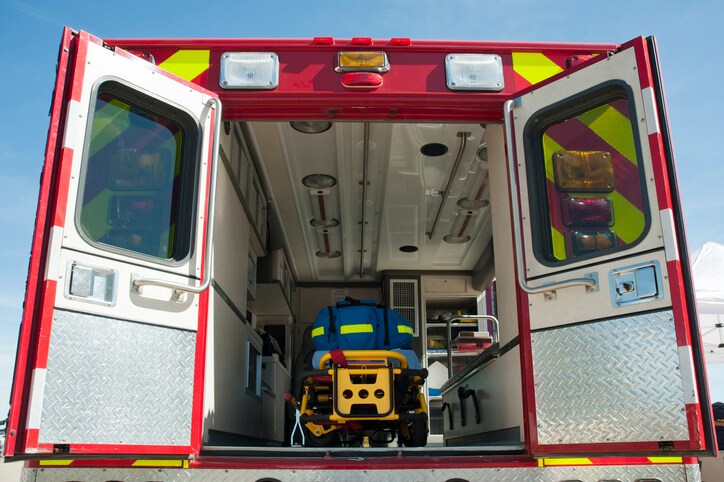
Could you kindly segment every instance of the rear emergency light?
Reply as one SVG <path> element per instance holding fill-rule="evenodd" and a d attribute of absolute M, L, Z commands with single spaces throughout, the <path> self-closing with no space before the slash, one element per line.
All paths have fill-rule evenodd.
<path fill-rule="evenodd" d="M 379 51 L 361 51 L 357 52 L 350 51 L 346 52 L 338 52 L 336 72 L 369 72 L 384 73 L 389 71 L 389 63 L 385 52 Z"/>
<path fill-rule="evenodd" d="M 614 248 L 616 244 L 616 238 L 614 232 L 609 230 L 610 231 L 585 232 L 587 231 L 575 231 L 571 233 L 572 246 L 574 254 L 578 256 L 589 253 Z"/>
<path fill-rule="evenodd" d="M 450 54 L 445 58 L 447 87 L 452 90 L 502 91 L 504 87 L 503 69 L 501 56 L 492 54 Z"/>
<path fill-rule="evenodd" d="M 611 153 L 603 151 L 581 151 L 559 150 L 553 154 L 553 164 L 555 176 L 555 182 L 558 189 L 565 192 L 612 192 L 614 188 L 614 177 Z"/>
<path fill-rule="evenodd" d="M 563 221 L 566 226 L 609 226 L 613 225 L 613 214 L 612 205 L 610 199 L 604 198 L 568 198 L 563 201 L 562 210 Z"/>
<path fill-rule="evenodd" d="M 219 84 L 223 89 L 273 89 L 278 86 L 279 78 L 279 60 L 277 54 L 270 52 L 227 52 L 222 55 L 221 60 Z"/>

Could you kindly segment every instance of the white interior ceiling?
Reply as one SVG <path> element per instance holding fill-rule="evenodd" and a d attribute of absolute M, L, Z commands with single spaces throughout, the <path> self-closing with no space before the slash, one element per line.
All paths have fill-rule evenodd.
<path fill-rule="evenodd" d="M 337 122 L 324 133 L 306 134 L 294 130 L 287 122 L 256 122 L 248 124 L 249 142 L 253 143 L 268 180 L 273 211 L 279 215 L 298 281 L 351 281 L 377 279 L 382 270 L 472 270 L 486 246 L 492 241 L 488 206 L 469 211 L 458 207 L 457 201 L 469 191 L 471 182 L 487 173 L 487 160 L 478 151 L 486 141 L 484 128 L 476 124 L 436 124 L 372 123 L 368 125 L 369 141 L 365 143 L 365 124 L 360 122 Z M 323 196 L 326 215 L 340 220 L 339 227 L 329 230 L 326 240 L 310 222 L 315 217 L 313 205 L 319 201 L 301 181 L 308 174 L 325 174 L 333 176 L 338 182 Z M 457 223 L 457 232 L 464 226 L 470 241 L 457 244 L 446 242 L 442 239 L 451 233 L 458 215 L 463 217 Z M 364 232 L 362 232 L 362 186 L 365 144 L 368 148 L 367 185 Z M 442 194 L 451 174 L 453 178 L 448 197 L 431 240 L 429 234 L 443 198 Z M 421 151 L 421 147 L 431 143 L 443 144 L 449 149 L 442 156 L 426 156 Z M 342 252 L 335 258 L 320 257 L 314 253 L 325 250 Z M 457 169 L 451 173 L 462 145 L 460 134 L 466 138 Z M 479 197 L 488 198 L 488 190 L 476 188 Z M 418 251 L 404 252 L 399 249 L 404 246 L 415 246 Z M 364 256 L 359 255 L 364 234 Z"/>

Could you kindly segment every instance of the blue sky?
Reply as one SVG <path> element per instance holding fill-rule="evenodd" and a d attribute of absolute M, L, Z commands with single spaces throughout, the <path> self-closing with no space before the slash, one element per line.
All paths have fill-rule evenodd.
<path fill-rule="evenodd" d="M 562 0 L 558 1 L 514 0 L 510 1 L 432 0 L 243 1 L 194 2 L 179 0 L 163 6 L 158 2 L 126 0 L 117 4 L 71 0 L 61 2 L 0 0 L 0 104 L 3 108 L 0 135 L 0 199 L 0 300 L 0 420 L 7 411 L 15 348 L 23 298 L 39 178 L 42 163 L 58 45 L 63 25 L 86 30 L 100 37 L 186 38 L 199 37 L 308 38 L 321 35 L 347 38 L 358 35 L 385 38 L 586 42 L 622 43 L 637 36 L 655 35 L 658 40 L 690 250 L 693 254 L 706 240 L 724 244 L 724 150 L 718 143 L 722 138 L 724 97 L 716 94 L 724 74 L 722 58 L 724 1 L 658 1 L 614 0 L 600 1 Z M 724 400 L 724 369 L 717 367 L 710 369 L 713 399 Z"/>

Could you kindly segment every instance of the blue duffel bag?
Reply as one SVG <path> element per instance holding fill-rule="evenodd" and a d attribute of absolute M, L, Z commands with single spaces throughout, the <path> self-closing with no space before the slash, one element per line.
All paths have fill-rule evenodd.
<path fill-rule="evenodd" d="M 348 297 L 343 301 L 338 302 L 334 307 L 330 306 L 320 310 L 313 324 L 312 337 L 316 350 L 328 350 L 337 349 L 350 350 L 410 348 L 412 340 L 413 330 L 405 319 L 395 311 L 387 309 L 370 300 L 359 301 Z"/>

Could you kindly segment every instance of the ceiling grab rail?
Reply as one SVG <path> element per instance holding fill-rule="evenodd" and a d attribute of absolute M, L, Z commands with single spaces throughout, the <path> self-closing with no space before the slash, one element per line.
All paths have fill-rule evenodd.
<path fill-rule="evenodd" d="M 222 108 L 221 101 L 217 98 L 211 98 L 206 102 L 209 107 L 213 106 L 215 113 L 213 132 L 213 137 L 210 141 L 213 145 L 211 160 L 207 210 L 206 255 L 204 262 L 201 285 L 195 286 L 188 286 L 166 280 L 153 278 L 136 278 L 132 280 L 132 289 L 140 294 L 143 286 L 150 285 L 169 288 L 174 291 L 174 300 L 180 301 L 183 293 L 201 293 L 209 287 L 211 280 L 211 272 L 213 245 L 214 221 L 216 202 L 216 192 L 219 148 L 220 128 L 222 121 Z"/>
<path fill-rule="evenodd" d="M 520 219 L 520 208 L 518 200 L 517 162 L 513 145 L 512 122 L 512 113 L 514 108 L 520 106 L 520 98 L 504 102 L 506 154 L 508 158 L 509 184 L 514 234 L 518 284 L 528 294 L 553 293 L 559 289 L 575 286 L 586 286 L 586 292 L 596 291 L 597 280 L 594 273 L 592 277 L 574 278 L 562 281 L 548 283 L 537 286 L 528 285 L 524 270 L 524 265 L 522 239 L 522 231 Z"/>

